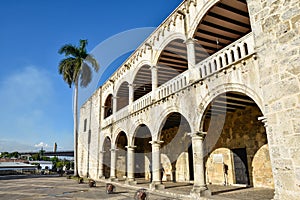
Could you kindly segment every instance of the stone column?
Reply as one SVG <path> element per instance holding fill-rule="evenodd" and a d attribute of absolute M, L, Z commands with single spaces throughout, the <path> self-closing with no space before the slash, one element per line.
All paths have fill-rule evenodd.
<path fill-rule="evenodd" d="M 110 180 L 114 181 L 115 179 L 116 181 L 116 153 L 117 149 L 116 148 L 112 148 L 111 150 L 110 148 L 111 154 L 111 163 L 110 176 Z"/>
<path fill-rule="evenodd" d="M 137 184 L 137 181 L 136 183 L 134 175 L 135 171 L 135 153 L 134 153 L 136 146 L 126 146 L 127 150 L 127 180 L 124 182 L 127 184 L 131 184 L 129 185 L 136 184 Z"/>
<path fill-rule="evenodd" d="M 196 197 L 203 196 L 210 196 L 211 194 L 207 187 L 205 178 L 204 161 L 204 148 L 203 141 L 206 134 L 205 132 L 197 132 L 195 133 L 191 133 L 190 135 L 192 138 L 193 161 L 194 173 L 194 184 L 191 193 L 192 196 L 198 196 Z"/>
<path fill-rule="evenodd" d="M 113 107 L 112 109 L 113 111 L 113 114 L 115 114 L 117 110 L 117 96 L 113 96 L 112 98 L 113 104 L 112 108 Z"/>
<path fill-rule="evenodd" d="M 196 61 L 195 51 L 195 47 L 194 42 L 195 44 L 195 39 L 193 38 L 189 38 L 185 41 L 187 48 L 187 55 L 188 67 L 189 69 L 193 69 L 195 67 Z"/>
<path fill-rule="evenodd" d="M 105 179 L 103 172 L 103 156 L 104 158 L 103 153 L 104 155 L 105 151 L 100 151 L 99 154 L 99 170 L 98 175 L 99 179 Z"/>
<path fill-rule="evenodd" d="M 158 84 L 158 74 L 157 70 L 158 72 L 157 66 L 153 66 L 149 69 L 151 69 L 152 79 L 152 100 L 156 100 L 157 98 L 157 94 L 156 96 Z"/>
<path fill-rule="evenodd" d="M 152 173 L 153 177 L 152 178 L 152 182 L 150 185 L 150 189 L 164 189 L 164 185 L 162 185 L 161 178 L 161 163 L 160 146 L 162 142 L 163 144 L 163 141 L 150 141 L 150 142 L 152 145 Z"/>
<path fill-rule="evenodd" d="M 130 106 L 133 102 L 134 100 L 134 84 L 130 84 L 128 85 L 129 89 L 129 104 Z"/>

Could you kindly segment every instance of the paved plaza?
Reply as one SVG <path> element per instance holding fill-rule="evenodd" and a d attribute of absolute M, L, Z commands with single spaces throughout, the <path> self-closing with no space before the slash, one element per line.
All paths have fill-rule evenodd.
<path fill-rule="evenodd" d="M 139 182 L 136 186 L 123 186 L 122 181 L 115 183 L 116 189 L 115 194 L 106 194 L 105 188 L 106 182 L 97 182 L 96 187 L 91 188 L 86 184 L 78 184 L 76 180 L 68 179 L 66 177 L 50 176 L 36 176 L 0 176 L 0 199 L 10 200 L 53 199 L 57 199 L 61 200 L 70 199 L 76 199 L 80 200 L 87 199 L 105 199 L 118 200 L 133 199 L 136 190 L 140 188 L 147 188 L 148 183 Z M 247 200 L 267 200 L 272 199 L 274 190 L 270 190 L 253 188 L 245 188 L 229 186 L 224 187 L 222 186 L 209 186 L 214 195 L 209 199 L 226 200 L 232 199 Z M 169 183 L 164 183 L 167 189 L 159 191 L 149 191 L 148 195 L 149 199 L 161 200 L 180 199 L 190 199 L 188 195 L 192 185 L 181 183 L 176 183 L 167 182 Z"/>

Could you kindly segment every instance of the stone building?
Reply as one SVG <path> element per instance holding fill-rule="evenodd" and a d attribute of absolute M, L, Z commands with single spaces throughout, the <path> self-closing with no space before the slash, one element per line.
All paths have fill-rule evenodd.
<path fill-rule="evenodd" d="M 80 110 L 80 122 L 78 144 L 78 159 L 79 175 L 84 176 L 88 175 L 93 178 L 126 179 L 126 184 L 134 184 L 137 178 L 148 180 L 151 188 L 163 188 L 163 181 L 192 182 L 193 186 L 191 193 L 200 196 L 209 195 L 206 184 L 241 184 L 257 187 L 275 188 L 274 199 L 299 199 L 300 195 L 300 66 L 300 2 L 296 0 L 185 0 L 170 15 L 136 50 L 118 69 L 85 103 Z M 165 170 L 161 176 L 161 166 Z"/>

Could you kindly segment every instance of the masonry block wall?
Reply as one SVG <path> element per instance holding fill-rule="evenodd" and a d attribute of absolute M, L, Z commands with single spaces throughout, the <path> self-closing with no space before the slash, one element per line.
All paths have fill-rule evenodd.
<path fill-rule="evenodd" d="M 266 125 L 273 172 L 276 191 L 275 199 L 297 199 L 300 195 L 300 152 L 299 148 L 300 138 L 300 81 L 300 2 L 297 0 L 262 0 L 260 1 L 248 0 L 249 9 L 252 27 L 254 32 L 258 58 L 259 64 L 260 85 L 263 92 L 264 105 L 266 111 L 265 116 L 267 119 Z"/>

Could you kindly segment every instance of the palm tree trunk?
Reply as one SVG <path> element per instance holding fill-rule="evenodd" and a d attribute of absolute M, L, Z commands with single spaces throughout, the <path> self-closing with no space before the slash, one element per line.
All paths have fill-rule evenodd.
<path fill-rule="evenodd" d="M 74 176 L 78 176 L 78 152 L 77 154 L 78 148 L 78 107 L 78 82 L 76 79 L 75 83 L 74 98 L 74 105 L 73 109 L 74 115 Z"/>

